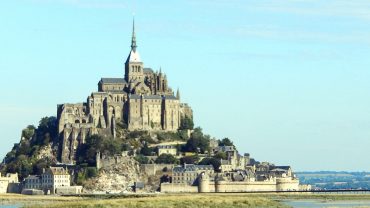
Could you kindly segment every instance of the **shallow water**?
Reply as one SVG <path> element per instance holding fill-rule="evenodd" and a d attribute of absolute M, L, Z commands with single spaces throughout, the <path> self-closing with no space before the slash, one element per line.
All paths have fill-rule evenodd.
<path fill-rule="evenodd" d="M 323 200 L 285 200 L 281 202 L 283 203 L 290 206 L 294 208 L 335 208 L 333 207 L 340 208 L 350 208 L 354 207 L 359 208 L 359 207 L 364 208 L 370 208 L 370 200 L 351 200 L 347 201 L 337 200 L 333 201 Z"/>
<path fill-rule="evenodd" d="M 8 205 L 0 204 L 0 208 L 18 208 L 21 206 L 19 205 Z"/>

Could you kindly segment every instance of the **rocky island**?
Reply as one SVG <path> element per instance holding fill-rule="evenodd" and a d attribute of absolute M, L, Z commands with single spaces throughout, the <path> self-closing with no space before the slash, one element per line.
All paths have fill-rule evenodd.
<path fill-rule="evenodd" d="M 88 96 L 86 102 L 74 104 L 61 104 L 57 106 L 57 117 L 46 117 L 41 119 L 37 127 L 31 125 L 23 130 L 21 140 L 6 156 L 0 166 L 0 193 L 57 194 L 150 192 L 244 192 L 309 190 L 308 186 L 299 185 L 299 181 L 290 166 L 281 166 L 255 160 L 247 153 L 241 155 L 231 140 L 227 138 L 217 139 L 203 133 L 200 127 L 194 128 L 193 111 L 188 104 L 182 103 L 179 90 L 175 93 L 169 86 L 166 74 L 160 69 L 156 71 L 151 68 L 145 67 L 137 49 L 135 23 L 133 25 L 131 49 L 124 65 L 125 73 L 122 78 L 102 78 L 98 84 L 98 91 Z"/>

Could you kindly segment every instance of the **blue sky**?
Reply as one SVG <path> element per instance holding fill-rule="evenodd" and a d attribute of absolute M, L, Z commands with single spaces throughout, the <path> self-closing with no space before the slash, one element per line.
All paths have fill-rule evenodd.
<path fill-rule="evenodd" d="M 180 0 L 176 1 L 70 0 L 16 0 L 2 2 L 0 9 L 0 70 L 1 74 L 0 131 L 1 139 L 0 156 L 4 156 L 19 139 L 22 128 L 30 124 L 37 124 L 41 116 L 56 115 L 56 104 L 83 102 L 90 93 L 97 90 L 97 83 L 101 77 L 124 77 L 124 63 L 129 51 L 133 12 L 136 20 L 138 49 L 146 67 L 161 68 L 166 73 L 173 88 L 180 88 L 182 99 L 193 107 L 196 125 L 201 126 L 205 132 L 218 138 L 229 137 L 236 143 L 241 152 L 248 152 L 258 160 L 291 165 L 297 170 L 370 170 L 370 150 L 370 2 L 363 0 L 348 1 L 342 0 L 284 0 Z"/>

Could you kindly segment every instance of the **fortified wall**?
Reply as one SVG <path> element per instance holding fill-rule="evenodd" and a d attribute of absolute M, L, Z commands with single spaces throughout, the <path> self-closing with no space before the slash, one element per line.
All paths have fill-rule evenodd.
<path fill-rule="evenodd" d="M 212 193 L 239 192 L 260 192 L 269 191 L 273 192 L 278 191 L 296 191 L 300 189 L 298 179 L 284 178 L 276 178 L 271 180 L 261 181 L 231 181 L 219 180 L 211 178 L 206 174 L 201 174 L 198 179 L 198 184 L 193 186 L 186 184 L 162 183 L 161 186 L 161 192 L 169 193 L 188 192 L 194 193 L 196 192 L 203 193 L 214 192 Z"/>
<path fill-rule="evenodd" d="M 128 163 L 129 159 L 133 158 L 129 156 L 127 151 L 123 151 L 121 155 L 108 156 L 100 153 L 99 151 L 96 155 L 96 166 L 97 170 L 101 169 L 102 168 L 110 167 L 116 165 L 122 164 L 125 165 L 125 164 L 128 165 L 131 163 Z"/>
<path fill-rule="evenodd" d="M 139 169 L 147 174 L 145 175 L 152 176 L 156 175 L 157 172 L 162 171 L 166 169 L 167 169 L 167 172 L 171 172 L 175 165 L 171 164 L 141 164 Z"/>

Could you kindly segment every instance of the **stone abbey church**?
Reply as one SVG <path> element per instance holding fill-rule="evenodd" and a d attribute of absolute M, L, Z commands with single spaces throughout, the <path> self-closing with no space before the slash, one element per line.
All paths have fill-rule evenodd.
<path fill-rule="evenodd" d="M 186 104 L 180 102 L 180 95 L 179 90 L 175 96 L 173 90 L 169 87 L 166 75 L 160 71 L 156 72 L 149 68 L 145 68 L 137 49 L 135 29 L 135 24 L 133 24 L 133 28 L 131 44 L 131 50 L 125 63 L 125 73 L 124 78 L 102 78 L 98 84 L 98 92 L 94 92 L 87 98 L 87 102 L 75 104 L 64 104 L 58 105 L 57 120 L 58 118 L 58 130 L 63 142 L 62 141 L 61 163 L 74 163 L 75 159 L 76 151 L 79 145 L 84 143 L 87 136 L 94 134 L 102 134 L 115 136 L 116 122 L 121 122 L 127 125 L 128 130 L 167 131 L 177 131 L 180 125 L 181 118 L 187 116 L 192 118 L 192 109 Z"/>

